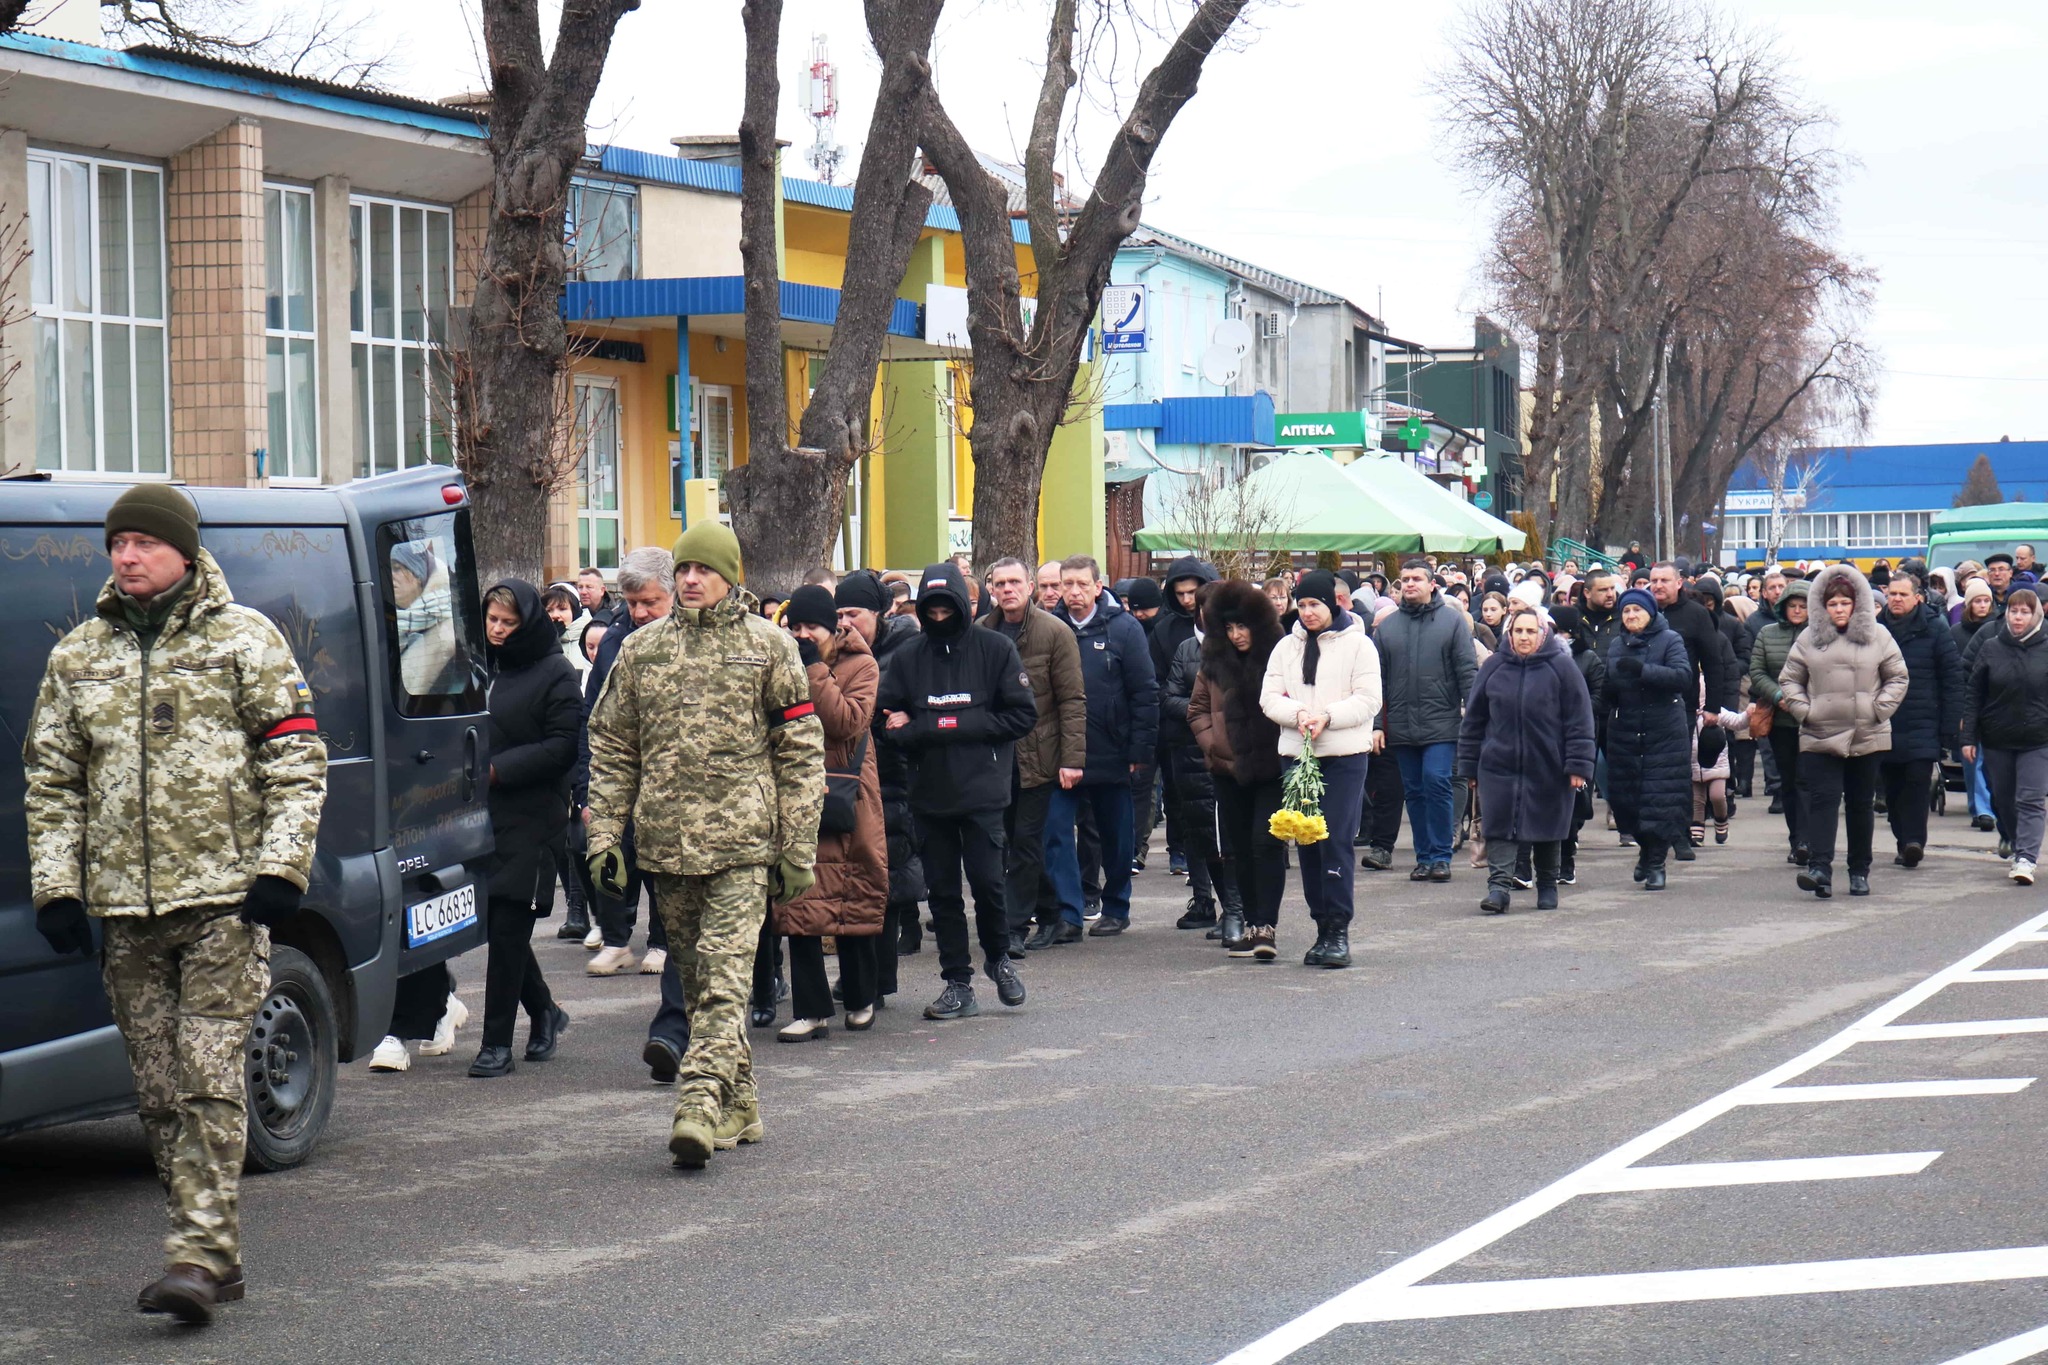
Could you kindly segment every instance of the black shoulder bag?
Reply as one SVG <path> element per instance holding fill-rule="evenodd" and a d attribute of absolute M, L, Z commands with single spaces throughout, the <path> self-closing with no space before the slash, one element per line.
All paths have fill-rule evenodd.
<path fill-rule="evenodd" d="M 870 733 L 864 730 L 853 754 L 851 771 L 844 772 L 827 768 L 826 789 L 819 826 L 820 836 L 852 833 L 855 828 L 860 795 L 861 774 Z"/>

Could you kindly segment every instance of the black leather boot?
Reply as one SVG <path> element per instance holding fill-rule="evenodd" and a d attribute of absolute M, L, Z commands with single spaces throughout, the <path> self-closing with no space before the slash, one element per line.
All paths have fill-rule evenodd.
<path fill-rule="evenodd" d="M 1226 907 L 1222 913 L 1216 934 L 1222 945 L 1227 950 L 1242 946 L 1246 933 L 1246 925 L 1241 908 Z"/>
<path fill-rule="evenodd" d="M 1176 929 L 1186 930 L 1209 927 L 1219 922 L 1215 903 L 1211 898 L 1197 895 L 1190 898 L 1186 912 L 1176 921 Z"/>
<path fill-rule="evenodd" d="M 1348 927 L 1339 925 L 1330 928 L 1326 933 L 1320 965 L 1326 968 L 1348 968 L 1351 964 L 1351 956 L 1348 944 Z"/>
<path fill-rule="evenodd" d="M 1330 930 L 1318 921 L 1317 928 L 1317 937 L 1312 947 L 1305 953 L 1303 961 L 1305 966 L 1325 966 L 1325 956 L 1328 949 Z"/>

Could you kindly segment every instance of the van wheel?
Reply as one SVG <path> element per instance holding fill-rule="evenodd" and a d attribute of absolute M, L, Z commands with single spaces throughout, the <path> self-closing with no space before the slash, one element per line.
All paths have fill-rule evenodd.
<path fill-rule="evenodd" d="M 248 1115 L 247 1170 L 274 1171 L 295 1167 L 307 1159 L 325 1129 L 333 1103 L 338 1075 L 336 1010 L 325 980 L 313 962 L 295 948 L 273 945 L 270 986 L 254 1017 L 244 1054 Z"/>

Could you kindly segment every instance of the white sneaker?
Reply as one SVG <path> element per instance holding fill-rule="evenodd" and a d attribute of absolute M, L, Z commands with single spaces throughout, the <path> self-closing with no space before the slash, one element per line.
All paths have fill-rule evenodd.
<path fill-rule="evenodd" d="M 778 1041 L 786 1043 L 799 1043 L 826 1036 L 829 1031 L 829 1021 L 824 1019 L 804 1019 L 800 1018 L 793 1021 L 778 1032 Z"/>
<path fill-rule="evenodd" d="M 433 1037 L 420 1043 L 418 1051 L 421 1056 L 443 1056 L 452 1051 L 456 1031 L 467 1022 L 469 1012 L 466 1006 L 451 992 L 443 1015 L 437 1023 Z"/>
<path fill-rule="evenodd" d="M 2031 860 L 2016 857 L 2009 872 L 2010 878 L 2021 885 L 2033 885 L 2035 877 L 2036 864 Z"/>
<path fill-rule="evenodd" d="M 603 947 L 602 930 L 593 926 L 582 940 L 582 946 L 587 950 L 597 951 Z"/>
<path fill-rule="evenodd" d="M 667 954 L 665 949 L 651 947 L 645 954 L 638 969 L 640 974 L 661 975 L 666 966 Z"/>
<path fill-rule="evenodd" d="M 409 1069 L 411 1058 L 403 1042 L 395 1036 L 388 1035 L 375 1047 L 368 1068 L 373 1072 L 403 1072 Z"/>
<path fill-rule="evenodd" d="M 630 947 L 603 947 L 586 965 L 586 973 L 593 976 L 610 976 L 630 971 L 634 965 L 634 958 Z"/>

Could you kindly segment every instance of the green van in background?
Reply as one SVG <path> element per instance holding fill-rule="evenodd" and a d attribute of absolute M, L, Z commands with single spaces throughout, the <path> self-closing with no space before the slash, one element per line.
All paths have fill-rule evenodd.
<path fill-rule="evenodd" d="M 2007 503 L 1953 509 L 1935 514 L 1931 521 L 1927 559 L 1929 567 L 1951 567 L 1969 559 L 1981 564 L 1987 554 L 2000 551 L 2010 552 L 2018 545 L 2048 546 L 2048 504 Z"/>

